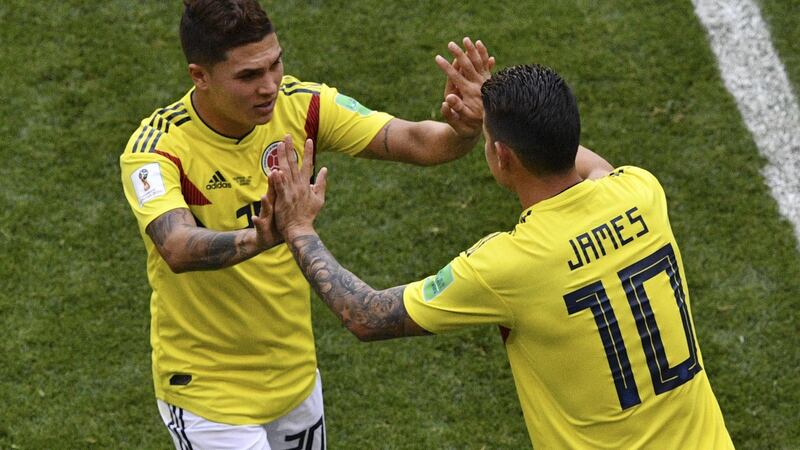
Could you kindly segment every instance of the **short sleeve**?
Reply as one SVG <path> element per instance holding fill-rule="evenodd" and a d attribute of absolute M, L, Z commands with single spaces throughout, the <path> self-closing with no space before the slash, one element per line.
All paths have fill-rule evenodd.
<path fill-rule="evenodd" d="M 137 220 L 141 233 L 151 221 L 167 211 L 179 208 L 188 208 L 181 191 L 180 170 L 173 161 L 156 153 L 141 153 L 133 154 L 125 152 L 120 158 L 121 179 L 125 196 Z"/>
<path fill-rule="evenodd" d="M 502 325 L 510 328 L 513 321 L 511 310 L 505 303 L 485 282 L 480 275 L 470 264 L 466 253 L 462 253 L 435 275 L 407 285 L 404 294 L 404 304 L 411 318 L 419 325 L 430 332 L 439 333 L 455 330 L 474 325 Z"/>
<path fill-rule="evenodd" d="M 340 93 L 334 88 L 323 85 L 320 95 L 320 123 L 318 144 L 321 151 L 333 151 L 347 154 L 353 156 L 361 152 L 393 117 L 386 113 L 371 110 L 352 98 Z"/>
<path fill-rule="evenodd" d="M 666 194 L 658 179 L 650 172 L 642 168 L 634 166 L 622 166 L 613 170 L 609 176 L 616 181 L 627 183 L 630 185 L 630 191 L 634 192 L 642 198 L 646 203 L 653 204 L 657 204 L 666 210 Z"/>

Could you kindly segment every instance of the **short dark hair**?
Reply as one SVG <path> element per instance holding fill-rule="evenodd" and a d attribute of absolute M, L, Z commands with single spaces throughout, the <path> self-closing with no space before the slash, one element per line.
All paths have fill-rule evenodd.
<path fill-rule="evenodd" d="M 265 36 L 273 32 L 273 27 L 266 13 L 261 7 L 257 0 L 183 0 L 185 6 L 180 25 L 180 37 L 183 50 L 188 62 L 212 66 L 226 59 L 228 50 L 243 45 L 262 40 Z"/>
<path fill-rule="evenodd" d="M 484 120 L 490 137 L 511 147 L 528 170 L 537 175 L 560 174 L 574 167 L 576 154 L 580 139 L 580 119 L 576 99 L 563 79 L 552 69 L 539 65 L 521 65 L 506 68 L 495 74 L 483 84 L 481 91 L 485 114 Z"/>

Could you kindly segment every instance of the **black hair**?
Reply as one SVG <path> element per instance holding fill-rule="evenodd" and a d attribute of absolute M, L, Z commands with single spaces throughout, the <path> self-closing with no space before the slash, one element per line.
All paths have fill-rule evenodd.
<path fill-rule="evenodd" d="M 184 0 L 185 6 L 180 25 L 180 38 L 184 54 L 188 62 L 210 66 L 226 60 L 228 50 L 243 45 L 259 41 L 274 31 L 272 24 L 257 0 Z"/>
<path fill-rule="evenodd" d="M 580 119 L 576 99 L 563 79 L 552 69 L 539 65 L 520 65 L 506 68 L 495 74 L 483 84 L 481 91 L 485 114 L 484 121 L 491 139 L 506 144 L 516 153 L 525 167 L 533 173 L 538 175 L 561 174 L 571 169 L 574 165 L 580 138 Z"/>

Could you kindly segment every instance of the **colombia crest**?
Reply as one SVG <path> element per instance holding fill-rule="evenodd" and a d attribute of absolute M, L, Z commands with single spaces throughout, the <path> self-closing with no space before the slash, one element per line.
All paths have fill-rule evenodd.
<path fill-rule="evenodd" d="M 261 166 L 264 174 L 268 176 L 271 170 L 279 167 L 277 151 L 278 145 L 281 141 L 275 141 L 268 145 L 263 151 L 261 157 Z M 295 162 L 299 161 L 299 156 L 296 150 L 293 149 L 293 154 L 289 157 Z"/>

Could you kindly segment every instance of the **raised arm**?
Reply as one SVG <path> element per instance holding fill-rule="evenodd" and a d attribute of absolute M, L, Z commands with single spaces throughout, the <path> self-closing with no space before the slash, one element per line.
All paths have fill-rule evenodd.
<path fill-rule="evenodd" d="M 291 138 L 287 137 L 286 141 L 278 145 L 279 170 L 274 170 L 270 175 L 270 183 L 276 189 L 275 214 L 277 226 L 289 246 L 298 265 L 311 286 L 346 327 L 350 331 L 362 341 L 385 339 L 406 336 L 430 334 L 411 319 L 404 306 L 403 297 L 404 285 L 382 290 L 375 290 L 339 264 L 320 239 L 313 226 L 314 219 L 324 204 L 327 173 L 326 167 L 321 170 L 314 185 L 308 185 L 313 169 L 310 156 L 306 156 L 301 169 L 297 169 L 296 165 L 288 163 L 287 150 L 291 150 Z M 312 140 L 307 140 L 305 144 L 305 155 L 313 151 Z"/>
<path fill-rule="evenodd" d="M 601 178 L 607 175 L 613 170 L 613 166 L 600 156 L 588 149 L 582 146 L 579 146 L 576 158 L 575 166 L 579 176 L 584 179 L 596 179 Z"/>
<path fill-rule="evenodd" d="M 191 212 L 185 208 L 174 209 L 166 212 L 155 219 L 147 226 L 146 231 L 155 245 L 159 253 L 174 273 L 202 270 L 212 270 L 232 266 L 248 259 L 283 241 L 273 226 L 271 202 L 273 196 L 262 198 L 262 206 L 255 229 L 249 229 L 225 232 L 218 232 L 198 227 Z"/>
<path fill-rule="evenodd" d="M 460 136 L 446 123 L 428 120 L 419 122 L 413 122 L 395 118 L 388 122 L 385 126 L 358 156 L 370 159 L 376 159 L 401 162 L 424 166 L 429 166 L 444 163 L 458 158 L 469 152 L 477 142 L 477 138 Z"/>
<path fill-rule="evenodd" d="M 480 89 L 484 81 L 490 77 L 495 61 L 481 41 L 474 43 L 468 38 L 463 39 L 465 51 L 453 42 L 449 42 L 448 49 L 454 58 L 451 64 L 441 56 L 436 55 L 436 63 L 447 76 L 443 102 L 440 109 L 446 122 L 440 122 L 429 120 L 414 122 L 396 118 L 390 121 L 375 137 L 359 155 L 367 158 L 397 161 L 421 165 L 433 165 L 456 159 L 468 153 L 475 145 L 481 135 L 483 110 Z"/>

